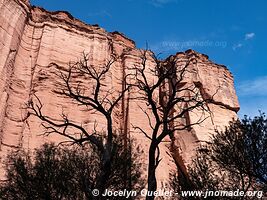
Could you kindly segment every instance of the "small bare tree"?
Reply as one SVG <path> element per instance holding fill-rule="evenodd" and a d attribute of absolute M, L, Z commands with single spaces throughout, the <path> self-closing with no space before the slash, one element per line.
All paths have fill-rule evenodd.
<path fill-rule="evenodd" d="M 42 110 L 43 106 L 41 99 L 36 94 L 29 103 L 29 107 L 32 111 L 31 113 L 43 121 L 42 125 L 46 130 L 45 134 L 47 135 L 55 133 L 65 137 L 73 143 L 81 144 L 89 142 L 93 145 L 100 151 L 102 156 L 100 160 L 101 165 L 98 178 L 96 182 L 96 188 L 99 189 L 100 194 L 102 194 L 105 188 L 106 183 L 109 178 L 113 156 L 112 154 L 113 150 L 114 134 L 113 119 L 114 109 L 119 103 L 126 91 L 128 91 L 130 86 L 126 86 L 122 91 L 116 91 L 112 88 L 107 86 L 105 83 L 106 78 L 110 76 L 112 67 L 115 61 L 115 57 L 102 66 L 95 66 L 90 64 L 88 56 L 84 54 L 82 59 L 75 63 L 70 63 L 69 68 L 65 71 L 61 69 L 59 72 L 59 76 L 62 81 L 60 86 L 60 90 L 56 90 L 57 93 L 68 98 L 73 100 L 77 104 L 86 108 L 90 112 L 97 113 L 104 117 L 106 124 L 106 131 L 104 136 L 95 129 L 94 129 L 93 133 L 88 132 L 81 124 L 77 124 L 71 121 L 67 115 L 62 114 L 62 121 L 59 122 L 46 115 Z M 89 81 L 88 83 L 84 83 L 85 79 Z M 82 81 L 77 81 L 78 78 Z M 122 81 L 124 85 L 124 78 Z"/>
<path fill-rule="evenodd" d="M 148 164 L 148 191 L 155 192 L 157 189 L 156 170 L 161 160 L 159 145 L 168 135 L 171 139 L 175 133 L 179 134 L 179 131 L 188 129 L 195 124 L 199 124 L 206 119 L 202 114 L 208 111 L 206 105 L 207 99 L 203 99 L 200 90 L 200 86 L 197 82 L 191 84 L 187 82 L 186 77 L 192 77 L 192 73 L 196 73 L 189 69 L 192 60 L 187 61 L 184 66 L 179 66 L 175 57 L 171 56 L 164 62 L 157 59 L 155 55 L 148 50 L 141 52 L 141 65 L 135 66 L 133 70 L 135 81 L 130 84 L 135 88 L 140 95 L 136 99 L 146 103 L 148 109 L 142 109 L 148 120 L 152 132 L 148 132 L 141 127 L 135 126 L 133 127 L 144 134 L 150 141 Z M 200 111 L 201 115 L 196 122 L 191 122 L 187 120 L 187 123 L 183 123 L 184 119 L 187 118 L 188 113 L 196 110 Z M 176 162 L 176 164 L 181 176 L 186 179 L 188 178 L 185 168 L 182 163 Z M 156 197 L 153 195 L 151 196 L 147 196 L 146 200 L 152 200 Z M 149 59 L 154 65 L 153 69 L 148 63 Z"/>

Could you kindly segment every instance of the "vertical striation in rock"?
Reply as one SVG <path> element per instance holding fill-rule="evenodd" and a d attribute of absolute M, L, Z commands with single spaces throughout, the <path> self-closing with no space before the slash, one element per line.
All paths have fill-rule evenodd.
<path fill-rule="evenodd" d="M 105 125 L 104 119 L 96 114 L 91 114 L 74 104 L 71 100 L 64 98 L 53 91 L 57 88 L 60 83 L 56 74 L 58 69 L 67 69 L 69 62 L 78 60 L 83 52 L 87 53 L 91 64 L 97 66 L 101 65 L 114 56 L 118 58 L 114 64 L 109 77 L 105 81 L 110 88 L 115 88 L 118 93 L 124 88 L 123 78 L 129 71 L 132 66 L 140 64 L 140 50 L 136 49 L 134 42 L 119 32 L 110 33 L 97 26 L 88 25 L 74 18 L 68 12 L 49 12 L 41 8 L 30 6 L 28 0 L 0 0 L 0 142 L 0 154 L 5 155 L 8 150 L 21 147 L 32 149 L 47 141 L 60 142 L 63 138 L 55 134 L 46 137 L 42 135 L 44 131 L 39 120 L 31 116 L 29 118 L 26 105 L 34 93 L 41 99 L 44 105 L 44 113 L 48 113 L 52 117 L 59 120 L 62 110 L 75 122 L 82 124 L 89 131 L 93 129 L 94 121 L 98 121 L 98 127 L 100 131 Z M 168 178 L 170 170 L 175 168 L 172 155 L 178 163 L 181 158 L 186 164 L 194 154 L 194 150 L 199 142 L 208 140 L 210 135 L 214 133 L 214 128 L 222 128 L 227 125 L 229 121 L 236 117 L 239 106 L 233 83 L 233 77 L 226 67 L 211 62 L 207 56 L 191 50 L 171 56 L 178 59 L 178 67 L 184 66 L 187 61 L 191 59 L 190 69 L 195 72 L 192 76 L 187 76 L 185 82 L 196 85 L 203 98 L 214 97 L 212 102 L 207 103 L 208 109 L 212 112 L 211 116 L 200 125 L 176 134 L 170 140 L 170 144 L 160 144 L 162 161 L 157 171 L 158 182 L 164 182 Z M 131 125 L 138 125 L 147 130 L 149 129 L 147 118 L 138 107 L 146 108 L 145 104 L 131 100 L 131 96 L 138 95 L 133 92 L 128 92 L 116 109 L 114 116 L 115 127 L 124 135 L 130 135 L 138 140 L 146 153 L 149 146 L 149 142 L 144 135 L 136 132 Z M 193 112 L 187 114 L 186 121 L 194 122 L 201 113 Z M 176 146 L 181 147 L 182 158 L 178 157 Z M 141 155 L 143 160 L 147 163 L 147 154 Z M 152 60 L 147 63 L 153 68 L 154 64 Z"/>

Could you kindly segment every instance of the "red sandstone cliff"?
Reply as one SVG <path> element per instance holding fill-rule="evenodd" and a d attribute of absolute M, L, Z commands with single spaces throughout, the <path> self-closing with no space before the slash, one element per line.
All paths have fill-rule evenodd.
<path fill-rule="evenodd" d="M 61 141 L 60 136 L 54 135 L 48 137 L 40 136 L 44 131 L 40 125 L 40 121 L 32 116 L 28 118 L 28 110 L 24 108 L 34 92 L 39 96 L 44 104 L 44 111 L 57 120 L 63 109 L 76 123 L 83 123 L 84 127 L 89 130 L 93 128 L 93 124 L 96 119 L 100 130 L 104 125 L 103 120 L 98 115 L 92 114 L 90 116 L 71 101 L 58 95 L 52 91 L 58 86 L 58 80 L 55 74 L 56 68 L 67 68 L 69 61 L 75 61 L 81 56 L 83 52 L 88 53 L 91 63 L 96 66 L 102 64 L 113 56 L 118 57 L 111 72 L 111 76 L 107 81 L 110 87 L 121 90 L 121 81 L 124 74 L 130 67 L 139 63 L 140 52 L 136 49 L 134 42 L 118 32 L 110 33 L 99 27 L 88 25 L 74 18 L 66 12 L 49 12 L 40 8 L 30 7 L 27 1 L 17 0 L 0 0 L 0 142 L 0 151 L 3 156 L 7 150 L 22 147 L 32 149 L 47 141 Z M 214 128 L 223 128 L 232 118 L 236 118 L 239 106 L 233 83 L 233 77 L 226 67 L 213 63 L 204 55 L 191 50 L 173 55 L 179 59 L 178 65 L 184 65 L 190 59 L 196 60 L 189 67 L 196 72 L 194 76 L 185 78 L 188 83 L 197 83 L 203 99 L 214 95 L 213 101 L 207 104 L 212 115 L 199 126 L 195 126 L 189 131 L 183 131 L 175 136 L 174 143 L 179 143 L 185 162 L 190 159 L 198 142 L 208 140 L 209 136 L 214 133 Z M 118 115 L 114 116 L 115 126 L 132 135 L 141 143 L 146 153 L 149 142 L 143 135 L 134 131 L 131 124 L 137 124 L 145 129 L 149 129 L 147 120 L 143 113 L 138 106 L 146 106 L 133 101 L 128 101 L 129 93 L 116 111 Z M 163 159 L 157 171 L 159 182 L 167 179 L 170 169 L 174 169 L 174 164 L 169 154 L 169 145 L 161 144 L 161 155 Z M 188 113 L 188 120 L 193 121 L 199 117 L 197 112 Z M 146 160 L 147 155 L 143 155 L 143 159 Z M 153 61 L 150 66 L 153 67 Z"/>

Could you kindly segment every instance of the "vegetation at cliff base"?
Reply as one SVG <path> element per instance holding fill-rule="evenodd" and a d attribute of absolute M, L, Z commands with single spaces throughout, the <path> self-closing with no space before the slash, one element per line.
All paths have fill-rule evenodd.
<path fill-rule="evenodd" d="M 37 149 L 33 152 L 28 152 L 24 150 L 13 152 L 9 155 L 6 161 L 6 180 L 1 183 L 0 190 L 0 199 L 7 200 L 62 200 L 83 200 L 96 199 L 92 194 L 92 190 L 97 188 L 96 184 L 99 174 L 101 166 L 100 158 L 101 156 L 99 151 L 91 145 L 79 146 L 75 145 L 70 147 L 56 146 L 53 144 L 44 144 L 41 148 Z M 126 151 L 119 140 L 114 144 L 113 161 L 110 176 L 106 182 L 105 189 L 116 190 L 138 190 L 143 187 L 143 181 L 141 177 L 142 165 L 136 158 L 141 151 L 138 146 L 134 152 L 129 147 Z M 124 177 L 126 168 L 128 178 Z M 117 197 L 111 197 L 111 198 L 120 199 Z"/>
<path fill-rule="evenodd" d="M 176 191 L 187 190 L 199 190 L 204 191 L 209 190 L 216 191 L 220 190 L 229 191 L 238 190 L 246 192 L 249 191 L 261 191 L 266 194 L 267 190 L 267 120 L 265 114 L 261 114 L 252 119 L 245 116 L 244 119 L 231 122 L 229 127 L 227 127 L 225 131 L 218 131 L 212 138 L 211 142 L 206 145 L 199 148 L 197 152 L 197 155 L 188 171 L 191 182 L 191 188 L 189 189 L 180 178 L 174 175 L 171 182 L 173 187 Z M 238 197 L 238 199 L 246 199 L 246 197 Z"/>

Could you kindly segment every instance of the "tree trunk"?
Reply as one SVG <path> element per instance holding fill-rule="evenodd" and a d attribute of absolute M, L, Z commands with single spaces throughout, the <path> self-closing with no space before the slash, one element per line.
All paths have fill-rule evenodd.
<path fill-rule="evenodd" d="M 110 148 L 105 148 L 104 152 L 101 159 L 100 168 L 100 174 L 98 178 L 97 177 L 96 185 L 96 189 L 100 190 L 99 191 L 99 196 L 95 198 L 97 199 L 103 199 L 102 196 L 106 188 L 106 184 L 110 176 L 111 170 L 111 153 L 109 149 Z"/>
<path fill-rule="evenodd" d="M 156 150 L 156 144 L 155 144 L 152 142 L 150 146 L 149 152 L 149 156 L 148 173 L 148 193 L 146 197 L 146 200 L 154 200 L 155 196 L 150 194 L 153 193 L 157 190 L 156 169 L 156 160 L 155 156 Z"/>
<path fill-rule="evenodd" d="M 109 179 L 111 173 L 112 159 L 113 138 L 112 123 L 112 119 L 110 115 L 106 115 L 107 123 L 107 142 L 105 146 L 104 144 L 104 150 L 101 158 L 100 165 L 100 174 L 96 182 L 96 189 L 100 190 L 99 191 L 99 195 L 97 199 L 104 199 L 106 198 L 101 196 L 104 192 L 106 188 L 106 184 Z"/>

